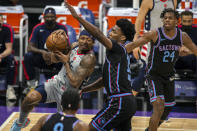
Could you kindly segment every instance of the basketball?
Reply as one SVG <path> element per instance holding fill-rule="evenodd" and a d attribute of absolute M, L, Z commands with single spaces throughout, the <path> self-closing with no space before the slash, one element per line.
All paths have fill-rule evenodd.
<path fill-rule="evenodd" d="M 68 38 L 65 31 L 61 29 L 60 29 L 58 30 L 57 30 L 51 33 L 48 37 L 46 41 L 46 46 L 49 51 L 53 52 L 58 50 L 59 51 L 64 52 L 62 53 L 67 53 L 70 48 L 69 46 L 68 39 Z"/>

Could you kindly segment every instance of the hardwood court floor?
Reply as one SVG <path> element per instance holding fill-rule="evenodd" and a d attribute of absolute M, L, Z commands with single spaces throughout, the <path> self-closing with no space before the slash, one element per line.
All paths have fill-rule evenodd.
<path fill-rule="evenodd" d="M 197 119 L 178 118 L 177 118 L 170 118 L 168 121 L 162 124 L 158 131 L 197 131 Z M 144 131 L 145 129 L 148 125 L 149 117 L 142 117 L 134 116 L 132 120 L 132 127 L 133 127 L 132 131 Z M 18 119 L 19 113 L 17 112 L 13 112 L 10 116 L 3 124 L 0 128 L 0 131 L 9 131 L 10 128 L 13 122 L 17 117 Z M 21 130 L 24 131 L 29 131 L 32 126 L 36 123 L 39 118 L 48 113 L 30 113 L 29 117 L 31 120 L 31 122 L 29 126 Z M 90 119 L 95 115 L 91 115 L 77 114 L 77 117 L 82 120 L 88 123 L 92 120 Z"/>

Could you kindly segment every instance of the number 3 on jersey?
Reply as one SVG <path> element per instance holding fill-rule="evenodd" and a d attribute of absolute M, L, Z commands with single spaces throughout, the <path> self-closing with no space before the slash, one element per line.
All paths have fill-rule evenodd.
<path fill-rule="evenodd" d="M 171 54 L 169 51 L 165 51 L 164 54 L 163 58 L 163 62 L 169 62 L 168 58 L 170 57 L 171 59 L 170 63 L 171 62 L 173 62 L 175 54 L 175 52 L 174 50 Z"/>

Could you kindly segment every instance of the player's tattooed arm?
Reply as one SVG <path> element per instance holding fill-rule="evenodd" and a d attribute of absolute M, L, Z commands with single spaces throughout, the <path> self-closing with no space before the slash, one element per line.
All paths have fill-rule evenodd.
<path fill-rule="evenodd" d="M 101 77 L 94 82 L 93 83 L 88 85 L 84 87 L 82 87 L 82 93 L 90 92 L 95 91 L 99 89 L 104 87 L 104 85 L 102 77 Z"/>
<path fill-rule="evenodd" d="M 81 61 L 79 66 L 77 67 L 76 71 L 73 71 L 71 68 L 69 60 L 70 62 L 70 53 L 66 55 L 62 54 L 62 53 L 58 51 L 54 53 L 56 54 L 58 58 L 57 59 L 63 63 L 64 63 L 64 65 L 66 69 L 66 74 L 69 80 L 71 85 L 76 88 L 80 88 L 79 87 L 83 81 L 85 79 L 94 71 L 94 67 L 96 62 L 96 59 L 94 55 L 92 54 L 88 54 L 83 57 Z"/>
<path fill-rule="evenodd" d="M 64 65 L 65 65 L 67 77 L 69 78 L 70 82 L 71 85 L 76 88 L 80 88 L 79 87 L 83 81 L 84 80 L 91 75 L 94 70 L 95 62 L 96 64 L 96 59 L 94 55 L 92 54 L 88 54 L 84 56 L 81 61 L 79 66 L 77 67 L 76 71 L 72 71 L 68 62 L 65 63 Z"/>

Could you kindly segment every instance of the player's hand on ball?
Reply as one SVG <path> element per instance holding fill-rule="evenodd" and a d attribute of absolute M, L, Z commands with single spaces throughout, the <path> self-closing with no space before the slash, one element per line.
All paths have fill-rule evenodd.
<path fill-rule="evenodd" d="M 70 52 L 66 55 L 59 51 L 58 51 L 53 52 L 55 53 L 57 58 L 55 59 L 57 59 L 63 63 L 69 63 L 70 57 L 70 53 L 72 52 Z"/>

